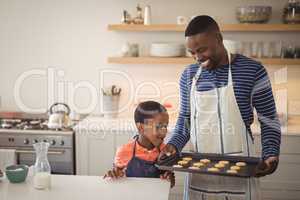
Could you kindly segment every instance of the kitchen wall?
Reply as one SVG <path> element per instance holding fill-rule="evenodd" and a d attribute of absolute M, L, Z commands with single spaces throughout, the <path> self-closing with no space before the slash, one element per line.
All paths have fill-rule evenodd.
<path fill-rule="evenodd" d="M 107 57 L 117 55 L 121 47 L 126 41 L 140 43 L 142 54 L 147 53 L 147 46 L 154 41 L 184 41 L 183 33 L 157 33 L 111 32 L 107 30 L 107 25 L 120 22 L 122 10 L 126 9 L 134 13 L 137 2 L 143 6 L 150 4 L 152 9 L 153 23 L 176 23 L 176 15 L 191 16 L 202 14 L 213 15 L 218 21 L 226 23 L 236 23 L 235 10 L 237 6 L 250 4 L 273 5 L 273 17 L 271 22 L 279 23 L 282 9 L 286 1 L 282 0 L 230 0 L 226 1 L 220 0 L 163 0 L 112 0 L 108 1 L 96 0 L 8 0 L 0 0 L 0 82 L 1 110 L 30 110 L 39 112 L 44 111 L 55 101 L 66 101 L 78 112 L 100 113 L 100 85 L 118 84 L 123 88 L 121 102 L 121 106 L 125 108 L 120 116 L 130 116 L 135 102 L 150 97 L 154 99 L 166 102 L 171 102 L 177 109 L 178 99 L 178 79 L 185 66 L 179 65 L 127 65 L 107 64 Z M 287 71 L 288 79 L 282 83 L 274 82 L 274 90 L 287 90 L 290 108 L 300 107 L 299 81 L 300 73 L 300 66 L 288 66 Z M 300 44 L 299 33 L 227 33 L 223 36 L 227 39 L 261 41 L 278 40 L 294 41 Z M 274 80 L 274 73 L 284 74 L 283 66 L 267 66 L 270 76 Z M 298 113 L 300 109 L 293 112 Z"/>

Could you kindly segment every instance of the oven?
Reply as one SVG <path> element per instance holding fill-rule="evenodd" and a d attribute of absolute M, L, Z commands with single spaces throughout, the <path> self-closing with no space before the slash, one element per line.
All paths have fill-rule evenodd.
<path fill-rule="evenodd" d="M 53 174 L 76 174 L 75 157 L 75 136 L 74 132 L 70 130 L 66 131 L 44 130 L 26 130 L 0 129 L 0 149 L 16 149 L 16 159 L 18 164 L 25 164 L 29 166 L 34 165 L 35 161 L 35 152 L 33 148 L 33 144 L 37 142 L 49 142 L 50 146 L 48 152 L 48 158 L 51 168 Z"/>

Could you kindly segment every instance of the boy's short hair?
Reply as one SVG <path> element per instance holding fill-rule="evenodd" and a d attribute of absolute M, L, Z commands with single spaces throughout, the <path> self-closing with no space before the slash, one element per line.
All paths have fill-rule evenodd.
<path fill-rule="evenodd" d="M 167 111 L 165 107 L 159 103 L 154 101 L 144 101 L 146 102 L 141 102 L 137 107 L 134 113 L 134 117 L 135 123 L 145 123 L 145 120 L 149 119 L 154 118 L 155 115 L 161 113 L 167 113 Z"/>

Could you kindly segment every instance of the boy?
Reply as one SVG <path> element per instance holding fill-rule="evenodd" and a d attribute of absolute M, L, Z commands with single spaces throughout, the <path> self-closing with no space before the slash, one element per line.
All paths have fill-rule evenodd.
<path fill-rule="evenodd" d="M 167 111 L 164 106 L 156 102 L 152 101 L 147 101 L 139 104 L 135 111 L 134 116 L 136 126 L 139 134 L 132 140 L 128 143 L 122 146 L 117 150 L 115 158 L 114 165 L 113 169 L 107 172 L 104 177 L 118 178 L 126 175 L 126 177 L 140 177 L 159 178 L 166 179 L 171 182 L 171 187 L 173 187 L 175 183 L 174 173 L 167 171 L 161 171 L 155 167 L 155 162 L 156 162 L 161 150 L 165 145 L 163 142 L 165 137 L 167 133 L 167 129 L 169 118 Z"/>

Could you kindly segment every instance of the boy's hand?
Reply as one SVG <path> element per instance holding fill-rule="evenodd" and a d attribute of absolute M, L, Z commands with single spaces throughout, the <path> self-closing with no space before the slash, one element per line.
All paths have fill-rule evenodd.
<path fill-rule="evenodd" d="M 114 168 L 113 169 L 108 171 L 104 176 L 103 179 L 104 177 L 104 179 L 109 177 L 115 179 L 122 177 L 124 177 L 125 173 L 123 169 L 125 168 L 120 168 L 116 167 Z"/>
<path fill-rule="evenodd" d="M 174 187 L 175 183 L 175 174 L 174 173 L 170 171 L 166 171 L 165 173 L 160 175 L 161 180 L 162 179 L 165 179 L 169 181 L 171 184 L 171 188 Z"/>
<path fill-rule="evenodd" d="M 167 157 L 174 155 L 177 153 L 177 150 L 175 146 L 171 144 L 167 144 L 162 150 L 158 158 L 159 162 L 160 160 L 164 160 Z"/>

